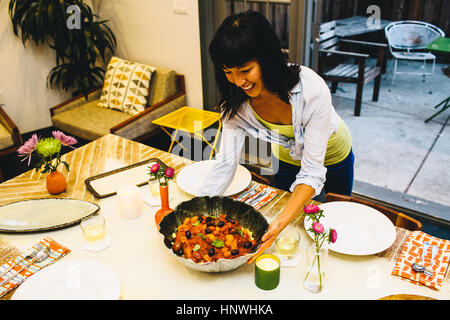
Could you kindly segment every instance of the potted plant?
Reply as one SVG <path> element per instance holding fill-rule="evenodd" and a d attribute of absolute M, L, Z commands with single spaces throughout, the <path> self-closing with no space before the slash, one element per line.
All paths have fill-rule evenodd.
<path fill-rule="evenodd" d="M 65 135 L 62 131 L 52 131 L 52 137 L 46 138 L 39 138 L 36 133 L 22 145 L 17 151 L 19 155 L 23 157 L 22 161 L 28 159 L 28 165 L 30 165 L 32 154 L 38 155 L 39 159 L 35 166 L 35 170 L 38 171 L 43 167 L 41 173 L 49 173 L 46 178 L 46 185 L 47 191 L 51 194 L 58 194 L 64 192 L 67 186 L 65 176 L 57 170 L 59 165 L 63 164 L 69 172 L 69 164 L 65 161 L 61 159 L 60 153 L 62 146 L 68 146 L 74 149 L 73 145 L 77 143 L 77 141 L 74 137 Z"/>
<path fill-rule="evenodd" d="M 87 98 L 89 90 L 102 84 L 104 78 L 105 70 L 97 64 L 100 57 L 106 65 L 108 51 L 112 56 L 116 46 L 116 40 L 114 34 L 108 26 L 106 20 L 97 21 L 98 16 L 93 13 L 90 7 L 81 0 L 9 0 L 9 13 L 11 20 L 14 34 L 18 37 L 20 36 L 24 45 L 30 40 L 37 45 L 46 44 L 56 52 L 56 66 L 48 73 L 47 84 L 50 88 L 58 87 L 66 91 L 71 91 L 73 96 L 83 94 Z M 76 13 L 79 18 L 79 24 L 74 28 L 68 28 L 68 21 L 73 13 L 69 8 L 76 8 Z"/>

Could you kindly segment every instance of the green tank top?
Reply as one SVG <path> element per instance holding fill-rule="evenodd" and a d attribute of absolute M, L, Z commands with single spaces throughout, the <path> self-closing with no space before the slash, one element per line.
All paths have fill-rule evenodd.
<path fill-rule="evenodd" d="M 336 164 L 344 160 L 350 154 L 352 143 L 352 138 L 349 130 L 344 121 L 339 116 L 339 126 L 335 133 L 331 135 L 328 141 L 324 164 L 326 166 Z M 266 127 L 267 129 L 276 131 L 280 134 L 289 138 L 294 138 L 293 125 L 283 125 L 270 123 L 262 119 L 252 108 L 253 111 L 258 121 Z M 272 154 L 278 159 L 294 165 L 300 166 L 300 160 L 293 159 L 289 154 L 289 150 L 278 144 L 272 144 L 271 148 L 272 150 Z"/>

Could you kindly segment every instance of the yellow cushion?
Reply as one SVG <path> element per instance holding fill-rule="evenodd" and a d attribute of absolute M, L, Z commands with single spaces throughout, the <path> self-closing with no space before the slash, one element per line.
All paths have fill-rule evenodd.
<path fill-rule="evenodd" d="M 97 99 L 82 105 L 55 115 L 51 118 L 54 126 L 66 132 L 84 139 L 93 140 L 110 133 L 109 129 L 131 117 L 131 114 L 97 106 L 99 100 Z"/>
<path fill-rule="evenodd" d="M 99 105 L 101 107 L 119 110 L 134 115 L 140 113 L 145 109 L 149 92 L 150 80 L 155 67 L 121 59 L 117 57 L 112 57 L 108 65 Z"/>
<path fill-rule="evenodd" d="M 5 149 L 14 145 L 14 142 L 11 134 L 0 122 L 0 150 L 1 150 Z"/>

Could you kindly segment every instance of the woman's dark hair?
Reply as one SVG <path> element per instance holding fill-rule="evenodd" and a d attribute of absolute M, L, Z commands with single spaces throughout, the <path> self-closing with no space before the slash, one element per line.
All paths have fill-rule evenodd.
<path fill-rule="evenodd" d="M 249 98 L 243 90 L 228 81 L 223 70 L 224 67 L 229 68 L 238 67 L 251 60 L 256 60 L 260 65 L 264 86 L 270 91 L 278 94 L 279 98 L 289 104 L 290 90 L 299 82 L 299 65 L 288 66 L 287 56 L 283 52 L 279 41 L 270 22 L 258 12 L 248 11 L 240 14 L 228 16 L 218 29 L 209 47 L 210 55 L 214 65 L 216 81 L 221 95 L 220 99 L 221 109 L 225 117 L 232 118 L 238 111 L 242 103 Z"/>

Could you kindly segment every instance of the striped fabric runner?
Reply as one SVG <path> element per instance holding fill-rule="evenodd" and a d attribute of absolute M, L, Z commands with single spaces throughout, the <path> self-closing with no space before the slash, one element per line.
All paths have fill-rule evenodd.
<path fill-rule="evenodd" d="M 244 202 L 252 206 L 257 210 L 264 206 L 266 204 L 274 199 L 278 195 L 278 190 L 254 181 L 253 180 L 249 187 L 243 191 L 235 195 L 231 196 L 233 199 Z"/>

